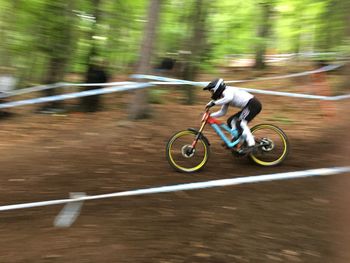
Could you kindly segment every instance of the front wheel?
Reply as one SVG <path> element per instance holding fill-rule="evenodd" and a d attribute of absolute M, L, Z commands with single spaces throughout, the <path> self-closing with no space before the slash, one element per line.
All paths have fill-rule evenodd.
<path fill-rule="evenodd" d="M 248 156 L 252 161 L 262 166 L 275 166 L 283 162 L 286 158 L 288 154 L 289 150 L 289 144 L 288 139 L 285 133 L 281 129 L 274 125 L 268 124 L 261 124 L 254 126 L 251 130 L 256 142 L 256 149 Z"/>
<path fill-rule="evenodd" d="M 195 148 L 192 147 L 193 142 L 194 142 L 197 135 L 197 132 L 189 130 L 186 130 L 175 133 L 169 140 L 166 147 L 166 157 L 169 163 L 175 170 L 188 173 L 197 171 L 201 169 L 207 162 L 209 157 L 210 151 L 208 142 L 202 138 L 199 138 Z"/>

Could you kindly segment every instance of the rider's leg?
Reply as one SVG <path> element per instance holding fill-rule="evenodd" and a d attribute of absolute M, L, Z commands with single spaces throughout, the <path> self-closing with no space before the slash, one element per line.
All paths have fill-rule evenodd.
<path fill-rule="evenodd" d="M 242 134 L 245 139 L 246 142 L 248 147 L 251 147 L 255 145 L 255 140 L 251 132 L 249 127 L 248 126 L 248 122 L 246 120 L 242 120 L 240 123 L 241 127 L 243 131 Z"/>
<path fill-rule="evenodd" d="M 254 147 L 255 143 L 255 140 L 248 126 L 248 122 L 249 122 L 254 119 L 255 116 L 260 113 L 261 109 L 262 109 L 261 104 L 255 97 L 248 102 L 247 106 L 243 109 L 241 114 L 240 117 L 240 125 L 242 130 L 243 130 L 242 134 L 248 146 L 246 150 L 246 153 L 250 152 Z"/>
<path fill-rule="evenodd" d="M 229 127 L 230 127 L 232 131 L 237 130 L 238 134 L 238 138 L 241 135 L 242 131 L 241 127 L 240 126 L 238 122 L 237 124 L 240 114 L 241 114 L 241 110 L 240 112 L 238 112 L 227 119 L 227 123 Z M 234 139 L 234 137 L 232 134 L 232 139 Z"/>

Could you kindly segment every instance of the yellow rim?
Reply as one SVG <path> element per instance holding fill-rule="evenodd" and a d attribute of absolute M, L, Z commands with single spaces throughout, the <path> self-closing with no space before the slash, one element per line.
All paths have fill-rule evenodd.
<path fill-rule="evenodd" d="M 275 131 L 279 136 L 281 139 L 283 143 L 284 148 L 283 152 L 280 157 L 276 160 L 271 162 L 266 162 L 261 160 L 257 158 L 252 154 L 250 156 L 254 162 L 255 162 L 260 165 L 265 166 L 272 166 L 278 164 L 285 156 L 287 152 L 287 142 L 283 135 L 278 128 L 275 127 L 270 125 L 260 125 L 262 126 L 257 126 L 259 127 L 255 129 L 251 132 L 254 134 L 254 132 L 265 128 L 271 129 Z"/>
<path fill-rule="evenodd" d="M 204 155 L 203 159 L 197 166 L 190 168 L 186 168 L 181 166 L 176 163 L 172 157 L 171 151 L 173 143 L 176 139 L 182 136 L 187 135 L 195 135 L 193 132 L 189 131 L 182 131 L 175 135 L 169 143 L 168 151 L 168 155 L 171 162 L 176 168 L 182 171 L 187 172 L 193 172 L 203 167 L 207 160 L 208 157 L 207 150 L 208 152 L 206 144 L 200 139 L 199 141 L 204 147 Z"/>

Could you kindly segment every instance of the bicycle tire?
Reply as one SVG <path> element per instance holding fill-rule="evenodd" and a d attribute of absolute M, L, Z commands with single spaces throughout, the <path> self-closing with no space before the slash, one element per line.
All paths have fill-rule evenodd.
<path fill-rule="evenodd" d="M 266 140 L 264 141 L 270 142 L 270 149 L 264 149 L 265 146 L 259 146 L 256 151 L 254 151 L 247 156 L 255 163 L 261 166 L 268 166 L 266 167 L 276 166 L 282 163 L 287 157 L 289 153 L 289 141 L 287 136 L 282 129 L 274 125 L 270 124 L 258 124 L 251 129 L 251 131 L 257 142 L 257 143 L 261 143 L 261 140 Z M 276 140 L 274 141 L 268 137 L 259 138 L 257 135 L 258 131 L 263 131 L 262 135 L 263 134 L 267 134 L 267 130 L 275 134 L 281 140 L 282 148 L 281 153 L 277 153 L 277 158 L 271 157 L 272 160 L 262 160 L 264 159 L 257 154 L 261 153 L 262 157 L 265 153 L 265 155 L 273 151 L 276 146 Z"/>
<path fill-rule="evenodd" d="M 197 143 L 196 150 L 192 156 L 184 156 L 183 149 L 185 147 L 187 147 L 192 144 L 197 134 L 197 132 L 189 130 L 184 130 L 176 133 L 171 137 L 167 143 L 166 148 L 166 157 L 171 167 L 180 172 L 190 173 L 198 171 L 203 168 L 206 164 L 209 158 L 210 152 L 210 147 L 207 141 L 202 138 L 199 138 Z M 180 148 L 176 150 L 175 144 L 178 140 L 184 138 L 186 135 L 188 138 L 188 142 L 186 138 L 186 144 L 182 145 L 180 142 L 181 151 Z M 192 165 L 186 166 L 183 164 L 187 161 L 191 161 L 190 158 L 199 156 L 199 162 Z M 200 149 L 203 149 L 202 157 L 196 152 Z M 183 159 L 179 161 L 179 157 Z"/>

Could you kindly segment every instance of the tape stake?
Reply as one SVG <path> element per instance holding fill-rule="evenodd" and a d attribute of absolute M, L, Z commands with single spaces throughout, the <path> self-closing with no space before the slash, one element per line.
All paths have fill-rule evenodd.
<path fill-rule="evenodd" d="M 64 228 L 70 227 L 75 221 L 79 215 L 84 201 L 79 201 L 77 202 L 67 203 L 64 207 L 56 217 L 54 221 L 54 225 L 55 227 Z M 77 192 L 79 193 L 70 193 L 70 198 L 73 199 L 84 197 L 86 196 L 86 194 L 82 192 L 83 193 Z"/>

